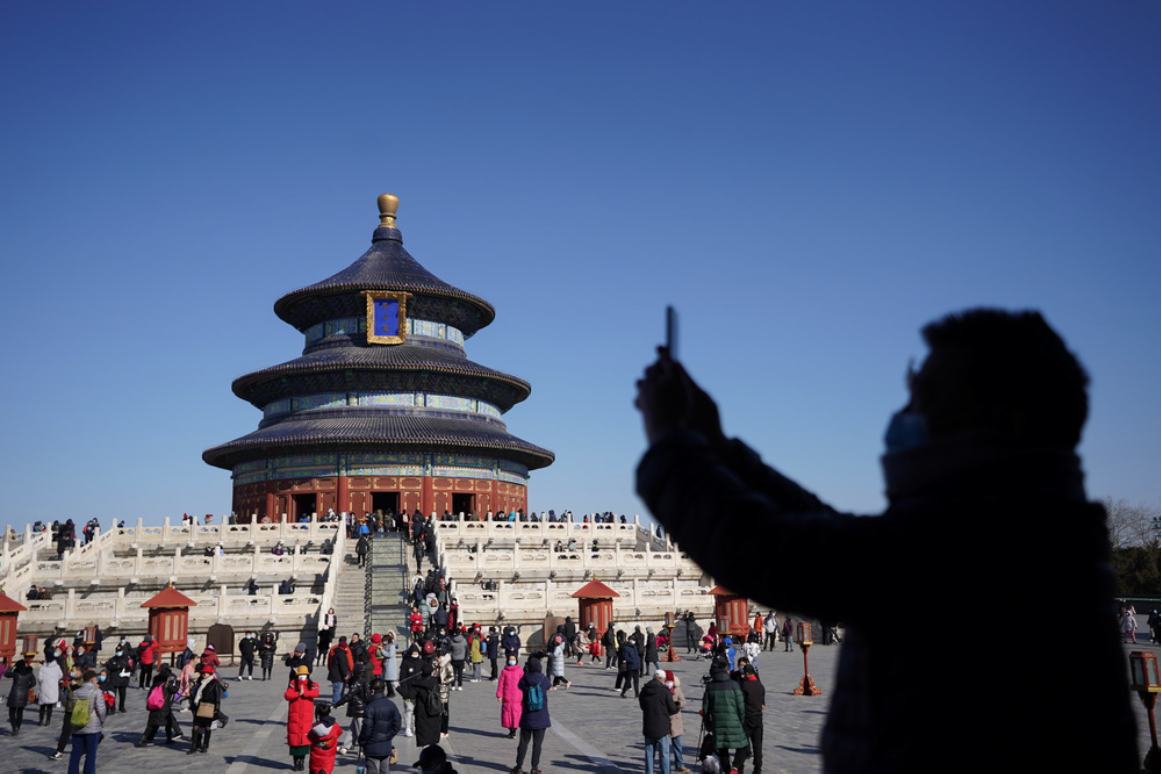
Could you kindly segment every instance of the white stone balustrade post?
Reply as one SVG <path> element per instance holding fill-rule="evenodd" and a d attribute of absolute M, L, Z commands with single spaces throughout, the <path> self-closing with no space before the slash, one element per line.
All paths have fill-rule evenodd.
<path fill-rule="evenodd" d="M 125 598 L 125 587 L 118 587 L 115 608 L 114 610 L 116 622 L 110 626 L 119 626 L 120 620 L 123 616 L 128 616 Z"/>

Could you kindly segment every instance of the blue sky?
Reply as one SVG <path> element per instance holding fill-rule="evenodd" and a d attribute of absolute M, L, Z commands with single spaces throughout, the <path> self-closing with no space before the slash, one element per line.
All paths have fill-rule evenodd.
<path fill-rule="evenodd" d="M 925 355 L 918 328 L 948 311 L 979 305 L 1041 309 L 1092 373 L 1092 411 L 1082 447 L 1090 493 L 1157 505 L 1159 498 L 1159 8 L 1148 2 L 385 3 L 0 3 L 0 225 L 9 333 L 1 397 L 4 523 L 69 518 L 146 518 L 229 509 L 230 476 L 201 462 L 201 451 L 255 429 L 260 412 L 230 393 L 232 378 L 297 356 L 303 338 L 271 312 L 277 296 L 342 270 L 368 247 L 381 191 L 400 196 L 399 222 L 408 251 L 436 275 L 495 304 L 498 320 L 466 343 L 470 359 L 530 380 L 534 394 L 505 417 L 512 432 L 557 453 L 557 462 L 530 481 L 532 510 L 644 512 L 633 491 L 633 469 L 645 445 L 632 403 L 634 383 L 661 338 L 665 304 L 681 314 L 681 357 L 721 404 L 726 429 L 753 444 L 773 464 L 843 510 L 874 511 L 884 507 L 878 461 L 886 419 L 903 401 L 907 360 Z"/>

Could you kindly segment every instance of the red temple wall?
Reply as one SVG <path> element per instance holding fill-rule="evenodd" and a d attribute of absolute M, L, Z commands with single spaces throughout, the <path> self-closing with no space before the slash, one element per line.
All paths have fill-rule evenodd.
<path fill-rule="evenodd" d="M 252 483 L 234 487 L 233 509 L 243 522 L 253 516 L 268 516 L 278 521 L 284 514 L 292 519 L 296 517 L 294 499 L 296 495 L 315 494 L 317 514 L 326 514 L 328 510 L 353 512 L 361 516 L 371 510 L 375 492 L 396 493 L 400 510 L 412 513 L 418 508 L 424 516 L 452 511 L 454 495 L 465 494 L 472 495 L 473 506 L 478 515 L 483 516 L 490 512 L 528 511 L 527 486 L 489 479 L 419 476 L 335 476 L 323 478 L 287 479 Z"/>

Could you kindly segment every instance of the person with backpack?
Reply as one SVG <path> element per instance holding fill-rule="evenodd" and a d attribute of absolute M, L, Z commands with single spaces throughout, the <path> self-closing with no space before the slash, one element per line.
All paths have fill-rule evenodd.
<path fill-rule="evenodd" d="M 371 668 L 371 673 L 373 677 L 382 677 L 383 671 L 383 647 L 382 643 L 383 639 L 379 633 L 374 633 L 371 637 L 371 641 L 367 651 Z"/>
<path fill-rule="evenodd" d="M 181 730 L 172 709 L 179 685 L 168 664 L 162 664 L 155 675 L 152 686 L 146 700 L 146 708 L 148 712 L 147 726 L 135 747 L 144 747 L 153 745 L 153 740 L 158 730 L 164 725 L 167 745 L 172 744 L 175 739 L 182 737 Z"/>
<path fill-rule="evenodd" d="M 400 665 L 400 681 L 398 686 L 399 692 L 404 702 L 403 724 L 405 737 L 414 737 L 414 732 L 416 701 L 416 685 L 421 677 L 424 661 L 420 656 L 420 649 L 414 642 L 409 648 Z"/>
<path fill-rule="evenodd" d="M 444 707 L 439 688 L 439 681 L 435 674 L 436 669 L 431 662 L 425 660 L 420 671 L 422 676 L 413 683 L 415 698 L 414 717 L 416 744 L 418 748 L 439 743 L 441 738 L 441 726 L 444 714 Z"/>
<path fill-rule="evenodd" d="M 548 704 L 549 679 L 542 673 L 541 660 L 533 655 L 526 664 L 525 672 L 518 684 L 522 697 L 522 708 L 519 726 L 520 732 L 516 763 L 513 772 L 520 774 L 530 741 L 532 741 L 531 773 L 540 773 L 539 765 L 545 731 L 551 726 Z"/>
<path fill-rule="evenodd" d="M 101 738 L 107 710 L 103 694 L 97 685 L 97 672 L 93 670 L 85 670 L 83 677 L 83 684 L 75 691 L 73 708 L 70 714 L 72 749 L 69 765 L 69 774 L 79 774 L 81 755 L 85 756 L 85 774 L 96 774 L 97 749 Z"/>
<path fill-rule="evenodd" d="M 70 670 L 68 683 L 62 691 L 63 695 L 62 703 L 65 714 L 63 718 L 61 730 L 55 752 L 48 757 L 52 761 L 60 760 L 64 755 L 65 749 L 70 741 L 73 730 L 71 715 L 75 707 L 75 695 L 84 682 L 81 670 L 75 667 Z"/>
<path fill-rule="evenodd" d="M 194 649 L 196 642 L 193 637 L 188 637 L 186 647 L 181 653 L 178 658 L 177 667 L 180 673 L 189 663 L 195 660 L 197 655 Z M 136 653 L 136 648 L 133 652 Z"/>

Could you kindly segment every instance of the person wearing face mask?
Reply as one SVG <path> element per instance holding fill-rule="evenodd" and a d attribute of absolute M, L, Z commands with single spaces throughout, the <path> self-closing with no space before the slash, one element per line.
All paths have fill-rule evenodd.
<path fill-rule="evenodd" d="M 65 691 L 63 705 L 64 713 L 61 730 L 55 752 L 47 758 L 51 760 L 60 760 L 64 755 L 65 749 L 71 741 L 71 737 L 74 729 L 70 718 L 76 702 L 76 693 L 83 683 L 82 672 L 79 668 L 74 667 L 69 673 L 69 679 Z"/>
<path fill-rule="evenodd" d="M 523 673 L 515 656 L 509 656 L 504 667 L 501 671 L 495 697 L 501 702 L 501 725 L 509 729 L 508 738 L 515 738 L 520 721 L 522 696 L 519 686 Z"/>
<path fill-rule="evenodd" d="M 655 757 L 660 757 L 660 773 L 670 774 L 671 728 L 671 717 L 680 711 L 670 689 L 666 684 L 666 671 L 657 670 L 653 678 L 642 687 L 639 697 L 639 704 L 643 717 L 643 734 L 645 750 L 645 774 L 653 774 Z"/>
<path fill-rule="evenodd" d="M 262 674 L 262 680 L 267 681 L 272 677 L 272 673 L 274 658 L 277 651 L 276 639 L 273 633 L 268 632 L 264 632 L 260 638 L 258 644 L 258 650 L 260 659 Z"/>
<path fill-rule="evenodd" d="M 420 648 L 416 643 L 412 643 L 401 662 L 399 683 L 397 689 L 404 702 L 403 724 L 405 737 L 414 737 L 414 730 L 416 683 L 420 677 L 423 664 L 420 654 Z"/>
<path fill-rule="evenodd" d="M 310 666 L 302 665 L 296 668 L 296 676 L 290 681 L 284 697 L 288 702 L 287 741 L 293 761 L 293 771 L 303 771 L 306 758 L 310 750 L 309 733 L 314 721 L 314 701 L 319 695 L 319 686 L 310 679 Z"/>
<path fill-rule="evenodd" d="M 204 663 L 198 670 L 200 679 L 190 694 L 190 706 L 194 714 L 191 743 L 188 754 L 192 754 L 196 752 L 207 753 L 211 735 L 211 725 L 220 711 L 223 690 L 222 685 L 215 676 L 213 666 Z"/>
<path fill-rule="evenodd" d="M 125 704 L 126 694 L 132 675 L 129 659 L 119 647 L 111 658 L 106 661 L 104 669 L 106 677 L 103 689 L 115 694 L 117 698 L 116 710 L 122 713 L 126 713 Z M 111 716 L 115 712 L 112 706 L 109 712 Z"/>
<path fill-rule="evenodd" d="M 956 753 L 958 772 L 995 771 L 995 753 L 1006 753 L 1006 771 L 1122 773 L 1138 770 L 1137 740 L 1122 651 L 1108 607 L 1115 593 L 1104 509 L 1087 499 L 1081 460 L 1076 453 L 1088 411 L 1087 374 L 1073 354 L 1038 312 L 978 309 L 948 316 L 921 330 L 930 350 L 919 371 L 908 375 L 909 402 L 889 420 L 882 463 L 888 506 L 879 516 L 844 515 L 772 468 L 740 440 L 726 438 L 714 401 L 664 348 L 638 384 L 637 400 L 650 446 L 637 467 L 637 492 L 673 538 L 716 581 L 745 597 L 846 626 L 821 744 L 825 773 L 922 773 Z M 1039 658 L 1038 674 L 1070 681 L 1046 686 L 1038 694 L 1038 709 L 1069 711 L 1069 716 L 1033 716 L 1024 705 L 995 705 L 996 679 L 1011 675 L 1011 656 L 981 651 L 971 640 L 930 652 L 900 652 L 896 633 L 883 629 L 884 608 L 905 607 L 911 612 L 1010 612 L 1014 591 L 1052 590 L 1056 598 L 1070 603 L 1070 625 L 1089 640 L 1085 653 L 1061 652 Z M 957 703 L 932 716 L 933 682 L 957 667 Z M 857 393 L 866 380 L 853 372 L 851 384 Z M 769 563 L 774 548 L 785 549 L 777 566 Z M 826 559 L 829 575 L 819 576 L 820 559 Z"/>
<path fill-rule="evenodd" d="M 255 653 L 257 645 L 252 632 L 248 630 L 243 638 L 239 643 L 240 662 L 238 676 L 237 680 L 253 680 L 253 674 Z"/>
<path fill-rule="evenodd" d="M 669 689 L 678 708 L 678 712 L 670 715 L 671 760 L 671 771 L 675 773 L 685 773 L 690 771 L 683 765 L 683 748 L 682 737 L 684 733 L 681 710 L 685 707 L 685 697 L 681 688 L 680 679 L 671 671 L 665 671 L 665 686 Z"/>

